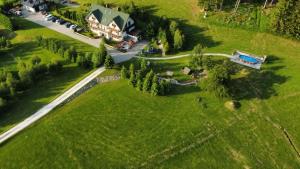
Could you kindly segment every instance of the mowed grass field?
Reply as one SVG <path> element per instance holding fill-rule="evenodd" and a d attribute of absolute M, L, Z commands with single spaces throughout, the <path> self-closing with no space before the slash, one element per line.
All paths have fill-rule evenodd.
<path fill-rule="evenodd" d="M 194 42 L 188 44 L 203 42 L 208 48 L 204 51 L 230 53 L 237 49 L 259 55 L 268 55 L 269 59 L 261 71 L 253 71 L 247 76 L 233 76 L 232 87 L 240 92 L 234 93 L 235 98 L 241 101 L 241 109 L 231 112 L 224 108 L 224 101 L 218 99 L 196 87 L 177 87 L 172 95 L 165 97 L 154 97 L 137 91 L 121 80 L 96 86 L 66 105 L 58 108 L 46 117 L 0 147 L 0 168 L 136 168 L 192 168 L 257 169 L 289 169 L 300 168 L 300 160 L 283 131 L 275 126 L 285 128 L 297 149 L 300 149 L 300 135 L 298 130 L 300 126 L 300 116 L 299 112 L 300 78 L 300 43 L 269 34 L 207 25 L 190 19 L 184 30 L 189 30 L 189 40 Z M 155 14 L 184 19 L 188 19 L 193 10 L 192 1 L 175 2 L 175 1 L 144 0 L 135 2 L 142 6 L 151 5 L 158 10 Z M 169 69 L 175 71 L 189 62 L 188 58 L 178 60 L 155 62 L 162 67 L 161 71 Z M 204 108 L 196 100 L 200 95 L 208 108 Z M 175 12 L 168 12 L 171 6 Z"/>
<path fill-rule="evenodd" d="M 4 113 L 0 113 L 0 133 L 5 131 L 33 113 L 44 105 L 48 103 L 64 91 L 73 85 L 88 74 L 89 71 L 77 67 L 76 64 L 67 64 L 60 74 L 53 76 L 46 76 L 25 92 L 18 98 L 15 104 Z M 21 58 L 22 60 L 29 61 L 31 57 L 38 56 L 41 58 L 43 63 L 48 63 L 54 59 L 64 59 L 59 56 L 37 46 L 35 42 L 35 37 L 41 35 L 45 37 L 59 39 L 68 45 L 74 45 L 78 51 L 82 52 L 89 51 L 93 51 L 95 48 L 80 42 L 58 33 L 25 20 L 24 19 L 16 18 L 16 24 L 20 29 L 16 31 L 14 36 L 12 39 L 13 48 L 6 51 L 3 51 L 0 57 L 0 68 L 12 71 L 17 71 L 16 66 L 16 58 Z"/>

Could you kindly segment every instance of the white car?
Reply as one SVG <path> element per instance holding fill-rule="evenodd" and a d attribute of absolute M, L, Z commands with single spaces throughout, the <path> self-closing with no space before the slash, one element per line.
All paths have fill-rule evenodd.
<path fill-rule="evenodd" d="M 46 17 L 45 20 L 45 21 L 49 21 L 52 20 L 53 16 L 48 16 L 50 17 Z"/>
<path fill-rule="evenodd" d="M 78 26 L 74 24 L 75 25 L 71 25 L 70 28 L 70 29 L 75 30 L 75 28 Z"/>
<path fill-rule="evenodd" d="M 44 17 L 46 18 L 52 17 L 52 14 L 49 14 Z"/>

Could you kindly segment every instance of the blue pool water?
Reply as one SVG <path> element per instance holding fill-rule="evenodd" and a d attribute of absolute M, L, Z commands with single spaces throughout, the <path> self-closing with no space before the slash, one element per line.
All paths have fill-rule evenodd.
<path fill-rule="evenodd" d="M 258 60 L 252 57 L 245 55 L 241 55 L 239 56 L 240 58 L 241 59 L 245 61 L 253 64 L 257 64 L 258 62 Z"/>

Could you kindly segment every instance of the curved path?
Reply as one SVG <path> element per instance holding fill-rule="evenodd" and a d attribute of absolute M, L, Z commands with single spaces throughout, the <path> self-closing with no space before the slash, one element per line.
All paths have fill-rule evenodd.
<path fill-rule="evenodd" d="M 145 57 L 135 56 L 135 58 L 142 58 L 148 60 L 169 60 L 182 58 L 191 56 L 191 54 L 187 54 L 183 55 L 174 56 L 166 57 Z M 233 57 L 232 56 L 232 55 L 221 53 L 204 53 L 203 56 L 221 56 L 229 58 Z"/>

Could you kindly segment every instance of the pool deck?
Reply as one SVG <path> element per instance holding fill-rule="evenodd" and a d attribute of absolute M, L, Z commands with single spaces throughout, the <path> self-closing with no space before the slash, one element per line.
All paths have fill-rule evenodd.
<path fill-rule="evenodd" d="M 232 55 L 233 56 L 229 59 L 233 62 L 249 67 L 260 70 L 263 62 L 265 61 L 261 58 L 256 56 L 252 56 L 252 55 L 237 51 Z M 254 58 L 259 62 L 254 64 L 247 63 L 240 58 L 241 55 L 250 56 L 248 57 Z"/>

